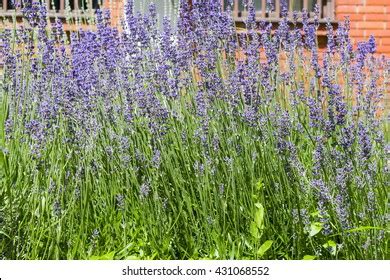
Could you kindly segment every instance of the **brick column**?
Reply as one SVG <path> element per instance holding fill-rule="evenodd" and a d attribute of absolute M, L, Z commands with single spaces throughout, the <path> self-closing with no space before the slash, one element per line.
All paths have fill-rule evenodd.
<path fill-rule="evenodd" d="M 105 7 L 103 8 L 110 9 L 111 11 L 111 20 L 113 25 L 118 25 L 120 24 L 120 20 L 123 15 L 124 1 L 127 1 L 125 0 L 104 0 L 103 6 Z"/>

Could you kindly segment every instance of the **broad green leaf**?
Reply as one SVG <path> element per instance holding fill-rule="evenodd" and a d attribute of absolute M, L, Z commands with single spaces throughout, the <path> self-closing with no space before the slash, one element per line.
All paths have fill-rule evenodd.
<path fill-rule="evenodd" d="M 259 254 L 257 255 L 263 256 L 271 247 L 273 243 L 273 241 L 272 240 L 268 240 L 264 242 L 260 247 L 257 253 Z"/>
<path fill-rule="evenodd" d="M 124 259 L 127 260 L 139 260 L 141 259 L 137 256 L 133 255 L 129 256 L 128 256 Z"/>
<path fill-rule="evenodd" d="M 100 256 L 92 256 L 91 255 L 90 260 L 114 260 L 115 252 L 116 251 L 111 251 L 113 252 L 110 252 L 104 255 Z"/>
<path fill-rule="evenodd" d="M 251 222 L 250 227 L 250 231 L 251 235 L 255 238 L 259 238 L 260 237 L 259 234 L 259 230 L 255 222 Z"/>
<path fill-rule="evenodd" d="M 324 244 L 323 245 L 324 248 L 329 250 L 332 255 L 336 255 L 336 251 L 337 245 L 333 240 L 329 240 Z"/>
<path fill-rule="evenodd" d="M 255 205 L 257 209 L 255 209 L 255 215 L 254 219 L 256 224 L 258 228 L 259 229 L 263 229 L 264 215 L 264 208 L 261 203 L 256 203 Z"/>
<path fill-rule="evenodd" d="M 332 240 L 328 240 L 323 246 L 324 248 L 331 247 L 335 247 L 338 245 Z"/>
<path fill-rule="evenodd" d="M 260 203 L 255 203 L 255 207 L 259 209 L 263 208 L 262 204 Z"/>
<path fill-rule="evenodd" d="M 313 217 L 319 217 L 320 216 L 320 212 L 318 211 L 316 211 L 309 214 Z"/>
<path fill-rule="evenodd" d="M 43 210 L 44 212 L 46 205 L 46 199 L 43 195 L 42 197 L 41 203 L 41 207 Z"/>
<path fill-rule="evenodd" d="M 316 256 L 309 255 L 305 255 L 303 258 L 303 260 L 315 260 L 316 258 Z"/>
<path fill-rule="evenodd" d="M 309 235 L 310 237 L 314 236 L 320 232 L 323 228 L 323 224 L 319 222 L 314 222 L 316 223 L 312 223 L 310 229 Z"/>

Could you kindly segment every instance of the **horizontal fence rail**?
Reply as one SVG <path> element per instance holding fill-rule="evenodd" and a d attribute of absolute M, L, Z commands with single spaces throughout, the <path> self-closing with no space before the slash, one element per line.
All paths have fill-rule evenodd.
<path fill-rule="evenodd" d="M 73 12 L 78 11 L 95 10 L 99 8 L 102 4 L 102 0 L 44 0 L 40 2 L 45 2 L 49 13 L 64 14 L 66 10 Z M 15 11 L 16 6 L 23 9 L 24 3 L 31 2 L 33 1 L 13 0 L 0 0 L 0 16 L 7 15 L 11 12 Z"/>
<path fill-rule="evenodd" d="M 301 12 L 303 9 L 309 12 L 312 17 L 314 13 L 314 8 L 317 3 L 319 10 L 319 15 L 321 19 L 328 19 L 334 20 L 335 16 L 335 0 L 287 0 L 287 4 L 288 16 L 292 17 L 294 11 Z M 255 8 L 256 14 L 257 19 L 265 18 L 279 20 L 282 16 L 281 14 L 282 10 L 283 0 L 253 0 Z M 244 3 L 247 2 L 244 0 L 233 0 L 233 7 L 232 11 L 234 16 L 236 20 L 241 21 L 246 18 L 248 13 Z M 231 1 L 229 0 L 223 0 L 222 2 L 225 9 Z"/>
<path fill-rule="evenodd" d="M 301 11 L 304 9 L 308 11 L 312 17 L 315 4 L 317 4 L 319 8 L 319 14 L 321 19 L 329 18 L 333 21 L 335 13 L 335 0 L 287 0 L 287 7 L 290 18 L 294 11 Z M 64 15 L 66 11 L 76 12 L 97 9 L 102 4 L 103 0 L 42 0 L 46 3 L 49 13 L 55 13 L 60 15 Z M 273 20 L 279 20 L 281 17 L 282 5 L 284 0 L 253 0 L 256 12 L 257 19 L 266 18 Z M 243 21 L 247 16 L 247 9 L 245 6 L 245 0 L 221 0 L 221 4 L 226 8 L 229 2 L 233 2 L 233 7 L 232 11 L 234 16 L 237 21 Z M 22 6 L 23 0 L 0 0 L 0 15 L 6 15 L 15 10 L 15 4 L 21 6 Z M 188 0 L 190 4 L 192 0 Z"/>

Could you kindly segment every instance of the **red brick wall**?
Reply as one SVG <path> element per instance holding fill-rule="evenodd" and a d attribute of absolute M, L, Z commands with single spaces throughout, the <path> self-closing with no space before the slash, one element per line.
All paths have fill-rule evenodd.
<path fill-rule="evenodd" d="M 351 21 L 351 36 L 354 40 L 355 43 L 363 40 L 367 40 L 370 35 L 374 35 L 378 46 L 376 50 L 380 53 L 390 56 L 390 0 L 336 0 L 336 16 L 337 20 L 343 20 L 345 16 L 349 16 Z"/>

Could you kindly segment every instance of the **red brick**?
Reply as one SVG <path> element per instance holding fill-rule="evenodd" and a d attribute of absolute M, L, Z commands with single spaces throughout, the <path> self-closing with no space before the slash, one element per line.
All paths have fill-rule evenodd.
<path fill-rule="evenodd" d="M 377 14 L 382 13 L 382 14 L 386 13 L 386 7 L 384 6 L 359 6 L 357 7 L 357 11 L 358 13 L 367 14 Z"/>
<path fill-rule="evenodd" d="M 339 0 L 335 2 L 337 3 L 335 4 L 340 5 L 355 5 L 364 4 L 364 0 Z"/>
<path fill-rule="evenodd" d="M 367 34 L 365 35 L 369 36 L 370 35 L 374 35 L 376 37 L 390 37 L 390 30 L 370 30 L 366 32 Z"/>
<path fill-rule="evenodd" d="M 390 21 L 390 14 L 367 14 L 363 16 L 366 21 Z M 359 15 L 361 15 L 360 13 Z"/>
<path fill-rule="evenodd" d="M 389 1 L 387 0 L 366 0 L 366 4 L 367 6 L 370 5 L 385 5 L 389 4 Z"/>
<path fill-rule="evenodd" d="M 385 46 L 390 46 L 390 38 L 381 38 L 380 41 L 380 45 Z"/>
<path fill-rule="evenodd" d="M 377 48 L 377 52 L 379 53 L 383 53 L 390 54 L 390 46 L 378 46 Z"/>
<path fill-rule="evenodd" d="M 358 8 L 356 7 L 358 6 L 341 5 L 340 5 L 336 7 L 336 14 L 342 13 L 343 14 L 348 14 L 357 13 Z"/>
<path fill-rule="evenodd" d="M 353 37 L 352 40 L 353 44 L 356 45 L 357 45 L 358 42 L 367 41 L 368 38 L 366 37 Z"/>
<path fill-rule="evenodd" d="M 104 8 L 106 9 L 110 9 L 111 11 L 112 24 L 114 25 L 118 25 L 120 23 L 120 19 L 123 15 L 123 8 L 124 0 L 120 0 L 114 1 L 104 0 L 103 3 Z"/>
<path fill-rule="evenodd" d="M 386 27 L 386 23 L 382 22 L 357 22 L 356 24 L 356 28 L 359 29 L 385 29 Z M 353 29 L 352 25 L 351 26 Z"/>
<path fill-rule="evenodd" d="M 352 29 L 351 31 L 350 29 L 350 36 L 354 38 L 355 37 L 365 37 L 366 35 L 366 34 L 365 30 Z"/>
<path fill-rule="evenodd" d="M 339 13 L 338 15 L 337 13 L 337 19 L 342 20 L 343 20 L 348 16 L 351 21 L 363 21 L 364 19 L 364 15 L 362 14 L 356 14 L 352 13 L 352 14 L 343 13 Z"/>
<path fill-rule="evenodd" d="M 350 27 L 352 29 L 359 29 L 358 26 L 358 22 L 352 21 L 351 20 Z"/>

